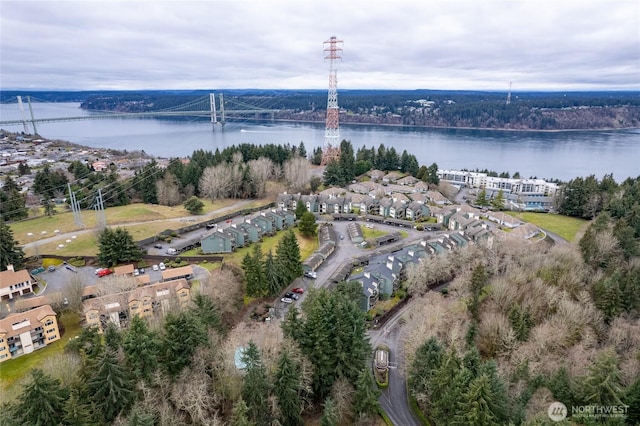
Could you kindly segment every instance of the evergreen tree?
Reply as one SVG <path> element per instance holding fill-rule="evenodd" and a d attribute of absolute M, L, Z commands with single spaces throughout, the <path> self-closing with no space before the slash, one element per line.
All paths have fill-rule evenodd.
<path fill-rule="evenodd" d="M 425 180 L 428 184 L 434 185 L 438 185 L 440 181 L 437 173 L 438 171 L 438 165 L 434 162 L 427 168 L 427 172 Z"/>
<path fill-rule="evenodd" d="M 316 222 L 316 218 L 314 214 L 310 212 L 305 212 L 299 222 L 298 225 L 301 235 L 308 237 L 312 237 L 317 235 L 317 230 L 318 226 Z"/>
<path fill-rule="evenodd" d="M 272 253 L 270 249 L 265 258 L 263 265 L 263 280 L 267 291 L 267 295 L 273 297 L 275 296 L 288 284 L 283 275 L 282 271 Z"/>
<path fill-rule="evenodd" d="M 135 173 L 133 180 L 133 187 L 138 191 L 143 202 L 151 204 L 158 204 L 157 190 L 156 181 L 164 176 L 155 160 L 153 160 L 140 171 Z"/>
<path fill-rule="evenodd" d="M 431 390 L 429 385 L 435 371 L 441 366 L 444 350 L 435 337 L 431 337 L 417 349 L 414 359 L 409 369 L 410 373 L 408 382 L 409 388 L 416 397 L 419 394 L 425 394 L 430 400 Z"/>
<path fill-rule="evenodd" d="M 327 397 L 325 401 L 322 415 L 321 420 L 321 426 L 337 426 L 339 422 L 339 417 L 338 413 L 337 408 L 331 397 Z"/>
<path fill-rule="evenodd" d="M 94 421 L 92 412 L 89 406 L 84 403 L 76 390 L 72 390 L 64 406 L 64 414 L 62 418 L 62 423 L 66 426 L 91 426 L 98 425 L 98 422 Z"/>
<path fill-rule="evenodd" d="M 276 260 L 278 265 L 282 268 L 282 272 L 285 279 L 285 285 L 291 283 L 294 279 L 303 275 L 303 272 L 300 250 L 295 233 L 290 228 L 279 242 L 276 248 Z"/>
<path fill-rule="evenodd" d="M 22 269 L 24 262 L 24 253 L 18 242 L 14 239 L 13 232 L 10 227 L 1 220 L 0 221 L 0 271 L 7 270 L 8 265 L 13 265 L 15 271 Z"/>
<path fill-rule="evenodd" d="M 259 426 L 266 426 L 270 424 L 271 420 L 271 415 L 269 407 L 269 398 L 271 390 L 271 386 L 267 376 L 266 369 L 263 364 L 259 350 L 253 341 L 250 341 L 242 356 L 242 360 L 246 367 L 246 373 L 243 379 L 242 394 L 242 398 L 246 402 L 248 409 L 249 419 Z"/>
<path fill-rule="evenodd" d="M 190 312 L 180 312 L 176 314 L 169 313 L 165 319 L 164 332 L 161 351 L 162 355 L 162 359 L 161 364 L 164 368 L 166 372 L 173 376 L 177 376 L 183 369 L 191 363 L 191 359 L 197 348 L 207 342 L 207 331 L 203 323 Z"/>
<path fill-rule="evenodd" d="M 195 306 L 191 309 L 194 315 L 209 329 L 213 329 L 221 333 L 223 333 L 219 311 L 211 298 L 201 293 L 197 293 L 192 300 Z"/>
<path fill-rule="evenodd" d="M 110 423 L 121 413 L 126 413 L 133 403 L 135 399 L 134 382 L 125 368 L 119 364 L 115 354 L 110 350 L 105 350 L 102 355 L 95 364 L 91 363 L 89 367 L 90 371 L 87 387 L 89 399 L 95 406 L 103 422 Z"/>
<path fill-rule="evenodd" d="M 616 353 L 612 351 L 606 351 L 599 354 L 593 364 L 589 365 L 589 373 L 582 382 L 582 388 L 584 392 L 584 398 L 586 402 L 592 405 L 607 406 L 622 405 L 621 396 L 623 395 L 622 391 L 621 374 L 618 364 L 618 357 Z"/>
<path fill-rule="evenodd" d="M 380 393 L 378 389 L 374 387 L 374 380 L 370 371 L 368 368 L 363 368 L 360 372 L 357 380 L 355 384 L 355 392 L 353 398 L 353 410 L 356 417 L 370 416 L 377 413 L 380 408 L 378 401 Z"/>
<path fill-rule="evenodd" d="M 470 283 L 470 288 L 471 292 L 470 299 L 468 302 L 468 308 L 472 317 L 476 322 L 478 321 L 479 313 L 480 298 L 484 288 L 488 283 L 488 277 L 485 269 L 482 264 L 478 264 L 473 271 Z"/>
<path fill-rule="evenodd" d="M 156 369 L 158 365 L 158 357 L 160 353 L 160 341 L 157 335 L 154 331 L 150 330 L 145 320 L 136 315 L 132 317 L 129 327 L 124 333 L 122 340 L 122 345 L 125 358 L 131 372 L 138 380 L 142 379 L 149 380 L 152 374 Z"/>
<path fill-rule="evenodd" d="M 141 260 L 143 256 L 143 252 L 137 245 L 127 230 L 123 228 L 116 228 L 115 231 L 110 228 L 105 228 L 101 233 L 99 237 L 98 244 L 99 251 L 97 257 L 100 264 L 111 266 L 124 262 L 135 262 Z"/>
<path fill-rule="evenodd" d="M 455 416 L 454 424 L 465 425 L 492 426 L 500 424 L 491 411 L 490 406 L 490 402 L 494 396 L 492 395 L 489 379 L 484 373 L 470 382 L 468 390 L 464 393 L 459 405 L 459 411 Z"/>
<path fill-rule="evenodd" d="M 68 341 L 66 349 L 79 354 L 86 363 L 96 359 L 101 355 L 104 348 L 102 341 L 102 337 L 97 327 L 93 326 L 94 327 L 83 327 L 77 337 Z"/>
<path fill-rule="evenodd" d="M 44 198 L 42 201 L 42 205 L 44 210 L 44 214 L 48 217 L 54 216 L 56 212 L 55 210 L 55 206 L 51 201 L 49 198 Z"/>
<path fill-rule="evenodd" d="M 241 396 L 233 406 L 232 415 L 230 423 L 231 426 L 253 426 L 256 424 L 248 419 L 248 408 Z"/>
<path fill-rule="evenodd" d="M 66 176 L 63 172 L 57 170 L 51 171 L 50 166 L 46 163 L 42 170 L 37 172 L 34 178 L 34 183 L 32 187 L 33 192 L 46 198 L 50 199 L 55 197 L 56 192 L 61 191 L 65 191 L 68 180 Z"/>
<path fill-rule="evenodd" d="M 24 387 L 14 412 L 16 419 L 26 425 L 30 425 L 57 426 L 62 420 L 64 406 L 67 398 L 66 392 L 61 386 L 59 380 L 50 377 L 46 375 L 39 369 L 35 369 L 31 371 L 31 381 Z"/>
<path fill-rule="evenodd" d="M 8 174 L 5 179 L 4 184 L 0 190 L 0 220 L 7 221 L 24 219 L 28 217 L 28 211 L 26 208 L 26 197 L 20 192 L 20 188 L 12 178 Z"/>
<path fill-rule="evenodd" d="M 340 167 L 342 171 L 345 184 L 353 180 L 355 176 L 355 163 L 353 147 L 349 141 L 343 140 L 340 145 L 340 154 L 338 162 Z"/>
<path fill-rule="evenodd" d="M 274 388 L 280 410 L 281 422 L 282 426 L 294 426 L 304 424 L 301 414 L 301 392 L 302 386 L 300 378 L 300 368 L 289 355 L 288 351 L 284 349 L 279 357 L 275 379 Z"/>
<path fill-rule="evenodd" d="M 486 192 L 484 188 L 482 188 L 479 192 L 476 198 L 476 205 L 480 206 L 481 207 L 485 207 L 489 206 L 489 201 L 488 201 Z"/>
<path fill-rule="evenodd" d="M 313 377 L 314 394 L 321 400 L 327 396 L 333 384 L 337 378 L 343 377 L 353 384 L 357 381 L 360 371 L 365 368 L 370 357 L 371 349 L 366 334 L 366 318 L 355 299 L 345 296 L 345 292 L 322 290 L 310 292 L 303 305 L 303 317 L 298 317 L 295 311 L 288 315 L 283 325 L 283 330 L 287 336 L 295 337 L 303 353 L 314 364 Z M 348 283 L 347 287 L 358 287 L 359 283 Z"/>
<path fill-rule="evenodd" d="M 242 268 L 244 272 L 246 285 L 245 292 L 249 297 L 262 297 L 266 295 L 266 288 L 264 278 L 262 263 L 262 257 L 263 257 L 260 244 L 254 244 L 249 252 L 247 252 L 242 262 Z"/>
<path fill-rule="evenodd" d="M 626 424 L 631 425 L 636 425 L 640 424 L 640 377 L 628 388 L 625 396 L 623 402 L 628 406 L 627 413 Z"/>
<path fill-rule="evenodd" d="M 304 143 L 301 141 L 298 148 L 297 152 L 299 156 L 303 158 L 307 158 L 307 152 Z"/>
<path fill-rule="evenodd" d="M 105 329 L 104 334 L 104 343 L 106 348 L 111 350 L 117 352 L 120 346 L 122 341 L 122 337 L 117 326 L 113 322 L 109 321 Z"/>
<path fill-rule="evenodd" d="M 304 214 L 304 213 L 308 212 L 307 208 L 305 204 L 305 203 L 299 200 L 296 204 L 295 215 L 297 220 L 300 220 Z"/>
<path fill-rule="evenodd" d="M 203 212 L 204 204 L 198 197 L 194 196 L 193 196 L 189 198 L 183 203 L 184 208 L 191 214 L 195 215 L 199 214 Z"/>
<path fill-rule="evenodd" d="M 141 411 L 137 409 L 134 409 L 129 417 L 128 421 L 127 426 L 155 426 L 154 415 Z"/>
<path fill-rule="evenodd" d="M 336 186 L 341 187 L 345 186 L 347 181 L 344 174 L 339 162 L 335 160 L 331 160 L 325 167 L 323 174 L 323 182 L 326 187 Z"/>
<path fill-rule="evenodd" d="M 496 210 L 503 210 L 505 202 L 504 197 L 504 193 L 502 189 L 501 188 L 493 199 L 492 199 L 490 203 L 492 207 Z"/>

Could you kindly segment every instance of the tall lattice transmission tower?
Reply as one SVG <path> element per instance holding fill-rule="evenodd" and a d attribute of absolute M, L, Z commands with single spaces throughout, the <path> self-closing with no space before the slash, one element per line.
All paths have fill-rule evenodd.
<path fill-rule="evenodd" d="M 511 96 L 512 82 L 510 82 L 509 85 L 509 89 L 506 101 L 506 105 L 509 105 L 511 102 Z"/>
<path fill-rule="evenodd" d="M 338 45 L 342 45 L 343 41 L 337 39 L 335 35 L 323 43 L 324 47 L 324 59 L 329 61 L 329 85 L 326 117 L 325 138 L 321 164 L 326 165 L 332 160 L 337 160 L 340 154 L 339 113 L 337 87 L 337 71 L 336 64 L 337 60 L 342 58 L 342 48 Z"/>

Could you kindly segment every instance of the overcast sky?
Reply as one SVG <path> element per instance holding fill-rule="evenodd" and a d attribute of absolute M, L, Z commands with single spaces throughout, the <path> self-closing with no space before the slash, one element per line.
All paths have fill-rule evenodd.
<path fill-rule="evenodd" d="M 640 0 L 254 0 L 56 1 L 0 0 L 0 89 L 218 89 L 241 88 L 285 89 L 327 89 L 329 65 L 324 59 L 323 42 L 333 35 L 344 41 L 342 62 L 338 63 L 338 89 L 452 89 L 507 90 L 510 80 L 516 90 L 640 90 Z"/>

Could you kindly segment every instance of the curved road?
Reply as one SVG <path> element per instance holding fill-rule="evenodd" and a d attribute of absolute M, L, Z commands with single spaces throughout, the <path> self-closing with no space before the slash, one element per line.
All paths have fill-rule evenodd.
<path fill-rule="evenodd" d="M 400 320 L 407 309 L 407 305 L 399 311 L 379 329 L 369 331 L 370 340 L 374 349 L 380 344 L 384 344 L 390 348 L 390 357 L 389 385 L 383 392 L 379 400 L 380 404 L 387 415 L 394 425 L 399 426 L 420 426 L 421 424 L 414 416 L 410 408 L 408 399 L 405 375 L 405 369 L 402 339 L 403 327 L 399 320 Z"/>

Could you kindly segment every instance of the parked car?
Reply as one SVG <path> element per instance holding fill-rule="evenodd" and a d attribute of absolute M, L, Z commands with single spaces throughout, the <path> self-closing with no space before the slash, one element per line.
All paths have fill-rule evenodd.
<path fill-rule="evenodd" d="M 159 262 L 159 266 L 158 264 L 160 270 L 165 270 L 166 268 L 165 264 L 161 262 L 160 264 Z"/>
<path fill-rule="evenodd" d="M 159 270 L 159 266 L 156 264 L 155 263 L 152 267 L 153 272 L 154 271 L 158 271 Z"/>
<path fill-rule="evenodd" d="M 65 268 L 75 273 L 77 273 L 77 270 L 72 266 L 68 264 L 67 265 L 66 263 Z"/>
<path fill-rule="evenodd" d="M 154 244 L 154 246 L 153 247 L 157 249 L 161 249 L 163 248 L 161 244 Z"/>
<path fill-rule="evenodd" d="M 51 272 L 52 272 L 56 271 L 56 267 L 52 265 L 51 265 L 48 267 L 48 271 Z"/>
<path fill-rule="evenodd" d="M 134 276 L 139 276 L 140 274 L 140 273 L 139 269 L 134 269 Z"/>
<path fill-rule="evenodd" d="M 284 294 L 285 298 L 289 298 L 294 300 L 298 300 L 299 298 L 298 294 L 292 293 L 293 292 L 289 292 Z"/>
<path fill-rule="evenodd" d="M 139 271 L 140 274 L 144 274 L 145 273 L 145 269 L 144 268 L 140 268 Z"/>
<path fill-rule="evenodd" d="M 304 293 L 304 289 L 302 288 L 296 287 L 292 289 L 292 291 L 293 293 L 302 294 Z"/>
<path fill-rule="evenodd" d="M 283 297 L 282 299 L 281 297 L 281 302 L 289 304 L 293 303 L 293 299 L 287 297 Z"/>
<path fill-rule="evenodd" d="M 102 277 L 107 276 L 113 273 L 110 269 L 106 268 L 104 268 L 98 273 L 98 277 Z"/>
<path fill-rule="evenodd" d="M 314 271 L 305 271 L 304 274 L 304 276 L 309 278 L 316 279 L 317 277 L 317 273 Z"/>

